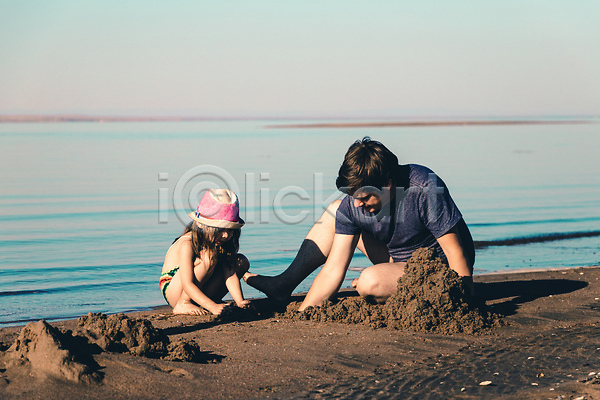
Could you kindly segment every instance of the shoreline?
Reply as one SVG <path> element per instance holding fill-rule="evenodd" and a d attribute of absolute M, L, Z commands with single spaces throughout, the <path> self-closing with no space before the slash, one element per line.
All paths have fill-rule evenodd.
<path fill-rule="evenodd" d="M 478 335 L 455 334 L 449 335 L 370 328 L 363 325 L 287 320 L 266 312 L 256 319 L 224 322 L 207 316 L 195 317 L 173 315 L 167 305 L 126 315 L 149 321 L 172 339 L 181 338 L 196 341 L 206 359 L 205 363 L 178 362 L 105 352 L 94 356 L 105 376 L 100 384 L 88 385 L 33 379 L 26 371 L 0 366 L 0 392 L 3 398 L 35 397 L 68 399 L 87 398 L 186 398 L 190 396 L 219 399 L 236 398 L 346 398 L 361 396 L 368 398 L 421 398 L 429 396 L 440 398 L 496 398 L 500 399 L 577 397 L 596 398 L 600 395 L 600 367 L 597 363 L 600 347 L 600 266 L 590 267 L 475 275 L 476 292 L 506 321 L 506 325 Z M 22 327 L 0 328 L 0 347 L 4 350 L 13 342 Z M 74 329 L 76 320 L 51 323 L 62 329 Z M 268 300 L 258 299 L 255 304 L 260 311 L 273 307 Z M 303 296 L 294 294 L 293 300 L 298 302 Z M 352 291 L 344 291 L 343 296 L 353 296 Z"/>
<path fill-rule="evenodd" d="M 600 269 L 600 265 L 590 265 L 588 266 L 562 267 L 556 267 L 545 269 L 541 268 L 529 269 L 525 268 L 507 271 L 502 271 L 500 270 L 475 274 L 473 278 L 481 277 L 484 279 L 488 276 L 506 275 L 509 276 L 513 274 L 534 273 L 555 272 L 576 269 L 581 269 L 596 268 Z M 131 314 L 157 311 L 169 306 L 165 304 L 151 306 L 141 307 L 138 309 L 121 312 L 111 312 L 106 315 L 119 314 Z M 0 325 L 0 330 L 12 328 L 22 328 L 28 323 L 37 321 L 39 320 L 28 320 L 26 321 L 4 322 L 11 325 L 6 326 Z M 70 317 L 54 318 L 43 318 L 51 323 L 57 323 L 76 320 L 79 316 L 74 316 Z M 254 301 L 266 301 L 269 299 L 265 296 L 261 296 L 259 297 L 245 297 L 249 300 Z M 340 293 L 346 293 L 355 291 L 352 287 L 344 287 L 339 290 Z M 304 297 L 308 292 L 296 292 L 291 295 L 294 297 Z M 226 302 L 230 302 L 232 300 L 226 300 Z"/>

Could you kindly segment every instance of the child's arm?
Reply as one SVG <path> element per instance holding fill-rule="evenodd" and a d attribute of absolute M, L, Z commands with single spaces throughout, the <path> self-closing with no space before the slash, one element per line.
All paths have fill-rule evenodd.
<path fill-rule="evenodd" d="M 212 274 L 214 269 L 203 261 L 194 268 L 193 259 L 193 251 L 190 243 L 185 243 L 180 248 L 180 271 L 182 284 L 184 292 L 198 305 L 210 311 L 212 314 L 219 315 L 227 305 L 225 304 L 217 304 L 202 292 L 196 283 L 202 283 L 207 281 Z"/>
<path fill-rule="evenodd" d="M 230 276 L 226 277 L 225 284 L 228 290 L 235 302 L 238 307 L 242 308 L 246 308 L 250 305 L 250 301 L 244 299 L 241 287 L 240 280 L 234 270 Z"/>

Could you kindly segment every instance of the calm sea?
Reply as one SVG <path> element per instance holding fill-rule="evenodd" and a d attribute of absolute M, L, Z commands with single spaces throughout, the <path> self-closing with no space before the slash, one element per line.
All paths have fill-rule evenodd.
<path fill-rule="evenodd" d="M 139 310 L 165 303 L 157 287 L 163 258 L 172 240 L 182 232 L 185 214 L 195 207 L 202 191 L 211 186 L 229 187 L 239 192 L 247 225 L 242 230 L 241 251 L 251 260 L 253 272 L 273 275 L 283 270 L 291 261 L 304 236 L 327 203 L 337 197 L 334 180 L 348 145 L 365 135 L 381 141 L 399 156 L 401 162 L 428 165 L 444 179 L 479 244 L 475 273 L 529 269 L 547 269 L 600 264 L 600 124 L 308 129 L 265 128 L 269 121 L 253 122 L 0 124 L 0 326 L 16 325 L 43 318 L 50 320 L 73 318 L 91 311 L 109 313 Z M 369 263 L 362 255 L 354 258 L 345 286 Z M 260 297 L 260 293 L 243 284 L 246 297 Z M 310 285 L 310 278 L 297 291 L 306 291 Z"/>

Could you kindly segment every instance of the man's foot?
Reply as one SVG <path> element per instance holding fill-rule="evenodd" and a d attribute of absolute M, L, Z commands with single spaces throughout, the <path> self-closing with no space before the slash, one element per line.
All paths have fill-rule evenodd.
<path fill-rule="evenodd" d="M 280 280 L 277 276 L 273 277 L 258 275 L 250 272 L 246 272 L 243 277 L 244 281 L 249 285 L 262 292 L 267 295 L 268 298 L 279 302 L 284 302 L 288 301 L 291 295 L 291 289 L 289 291 L 282 287 Z"/>
<path fill-rule="evenodd" d="M 198 306 L 194 302 L 187 300 L 180 300 L 173 309 L 173 314 L 196 315 L 207 315 L 209 312 L 203 308 Z"/>

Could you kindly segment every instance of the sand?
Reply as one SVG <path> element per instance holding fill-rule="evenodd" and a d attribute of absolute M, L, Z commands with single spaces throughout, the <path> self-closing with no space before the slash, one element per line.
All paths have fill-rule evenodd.
<path fill-rule="evenodd" d="M 379 328 L 369 322 L 301 320 L 285 316 L 290 311 L 262 299 L 254 301 L 255 311 L 240 311 L 226 318 L 174 316 L 168 307 L 124 315 L 90 314 L 75 320 L 54 323 L 36 322 L 24 327 L 0 329 L 0 398 L 96 399 L 119 398 L 179 399 L 192 398 L 224 399 L 229 398 L 410 398 L 589 399 L 600 398 L 600 267 L 567 270 L 476 276 L 475 288 L 481 302 L 470 304 L 452 290 L 453 285 L 430 290 L 450 294 L 451 300 L 440 304 L 454 304 L 449 314 L 428 315 L 435 323 L 400 323 L 405 315 L 423 315 L 400 310 L 395 321 L 389 312 Z M 334 305 L 349 301 L 363 307 L 353 291 L 343 291 Z M 448 315 L 472 316 L 441 329 L 435 327 L 449 320 Z M 467 327 L 474 312 L 484 324 L 471 332 Z M 448 273 L 423 256 L 417 265 L 429 264 L 441 276 Z M 408 290 L 404 295 L 399 295 L 395 307 L 411 303 Z M 435 299 L 431 298 L 423 310 L 436 308 Z"/>
<path fill-rule="evenodd" d="M 318 307 L 310 307 L 298 314 L 299 304 L 294 302 L 289 305 L 283 317 L 299 320 L 308 320 L 320 322 L 340 322 L 354 324 L 361 323 L 374 328 L 384 328 L 450 334 L 463 332 L 473 334 L 502 325 L 501 316 L 491 311 L 481 299 L 469 296 L 457 273 L 452 270 L 440 259 L 435 257 L 432 249 L 418 249 L 407 263 L 405 275 L 399 279 L 397 293 L 390 297 L 383 306 L 378 304 L 371 304 L 361 297 L 344 298 L 338 301 L 328 301 Z"/>

